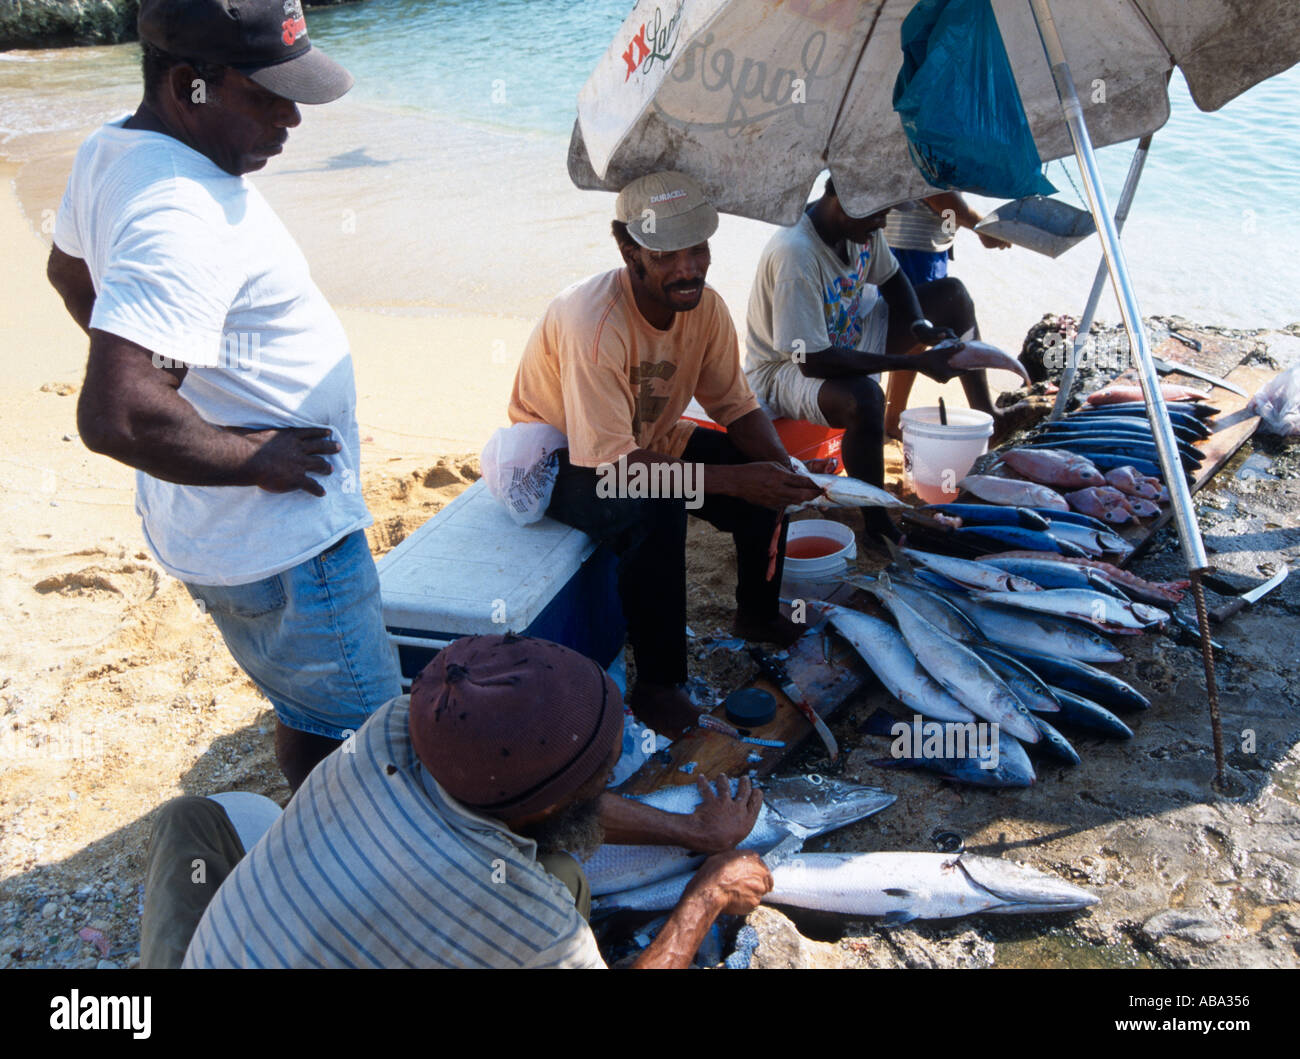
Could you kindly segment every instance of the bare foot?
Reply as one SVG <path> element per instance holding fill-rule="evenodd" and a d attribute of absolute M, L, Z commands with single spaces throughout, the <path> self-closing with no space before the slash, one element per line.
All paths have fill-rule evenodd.
<path fill-rule="evenodd" d="M 789 646 L 798 640 L 807 629 L 806 625 L 797 624 L 779 613 L 773 616 L 757 619 L 738 612 L 733 623 L 733 633 L 747 641 L 771 644 L 783 647 Z"/>
<path fill-rule="evenodd" d="M 686 729 L 696 724 L 702 711 L 693 703 L 685 690 L 678 685 L 664 685 L 639 682 L 627 697 L 626 702 L 638 719 L 653 730 L 674 739 L 679 738 Z"/>

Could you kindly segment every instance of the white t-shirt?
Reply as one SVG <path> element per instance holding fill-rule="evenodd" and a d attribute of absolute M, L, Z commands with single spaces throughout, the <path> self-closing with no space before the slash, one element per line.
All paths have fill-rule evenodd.
<path fill-rule="evenodd" d="M 899 267 L 880 230 L 873 232 L 868 244 L 848 243 L 848 265 L 819 236 L 806 212 L 795 225 L 777 230 L 762 251 L 748 306 L 745 372 L 752 379 L 790 361 L 796 351 L 818 352 L 834 345 L 865 352 L 884 353 L 888 318 L 877 288 L 893 276 Z"/>
<path fill-rule="evenodd" d="M 342 450 L 328 459 L 334 473 L 316 477 L 327 493 L 320 499 L 302 491 L 274 495 L 257 487 L 177 485 L 137 472 L 136 505 L 150 549 L 172 576 L 202 585 L 235 585 L 259 580 L 295 566 L 372 521 L 361 495 L 355 384 L 348 342 L 340 322 L 312 280 L 302 252 L 256 188 L 168 135 L 121 128 L 123 119 L 95 131 L 78 152 L 56 222 L 54 242 L 63 252 L 86 261 L 96 294 L 90 326 L 118 335 L 189 369 L 179 392 L 204 420 L 221 427 L 329 427 Z"/>

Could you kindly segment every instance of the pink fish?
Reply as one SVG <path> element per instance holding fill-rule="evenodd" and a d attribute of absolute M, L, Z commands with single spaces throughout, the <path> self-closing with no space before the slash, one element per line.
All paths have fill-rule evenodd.
<path fill-rule="evenodd" d="M 1139 497 L 1154 501 L 1159 495 L 1160 488 L 1130 466 L 1120 466 L 1105 473 L 1105 480 L 1112 487 L 1117 489 L 1131 497 Z"/>
<path fill-rule="evenodd" d="M 1012 449 L 1002 454 L 1001 459 L 1017 473 L 1036 483 L 1067 488 L 1077 488 L 1105 485 L 1105 479 L 1101 473 L 1092 463 L 1082 456 L 1062 450 L 1048 449 Z"/>
<path fill-rule="evenodd" d="M 959 483 L 961 487 L 980 499 L 993 504 L 1014 506 L 1043 507 L 1068 512 L 1069 506 L 1059 493 L 1043 485 L 1031 482 L 985 475 L 969 475 Z"/>
<path fill-rule="evenodd" d="M 1094 407 L 1117 403 L 1143 402 L 1145 398 L 1138 383 L 1116 382 L 1090 395 L 1086 399 L 1088 404 Z M 1161 383 L 1161 392 L 1167 402 L 1201 401 L 1205 399 L 1206 394 L 1196 390 L 1170 383 Z"/>
<path fill-rule="evenodd" d="M 1065 494 L 1065 498 L 1071 508 L 1083 514 L 1117 525 L 1130 521 L 1134 513 L 1125 501 L 1125 495 L 1118 490 L 1108 487 L 1094 487 Z"/>

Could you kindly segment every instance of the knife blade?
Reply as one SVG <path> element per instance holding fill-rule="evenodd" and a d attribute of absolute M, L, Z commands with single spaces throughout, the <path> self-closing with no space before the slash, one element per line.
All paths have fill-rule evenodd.
<path fill-rule="evenodd" d="M 825 723 L 807 701 L 798 686 L 788 675 L 783 665 L 765 653 L 759 646 L 750 647 L 750 654 L 757 664 L 761 673 L 775 684 L 790 700 L 793 705 L 809 720 L 824 746 L 831 760 L 836 760 L 839 753 L 837 741 Z"/>
<path fill-rule="evenodd" d="M 1213 375 L 1191 366 L 1153 356 L 1152 361 L 1157 371 L 1162 374 L 1179 373 L 1206 381 L 1244 397 L 1249 396 L 1246 392 L 1227 380 Z"/>
<path fill-rule="evenodd" d="M 1255 588 L 1250 590 L 1211 612 L 1210 616 L 1217 624 L 1229 619 L 1246 607 L 1255 603 L 1266 594 L 1286 580 L 1289 574 L 1289 567 L 1284 566 L 1280 572 Z"/>

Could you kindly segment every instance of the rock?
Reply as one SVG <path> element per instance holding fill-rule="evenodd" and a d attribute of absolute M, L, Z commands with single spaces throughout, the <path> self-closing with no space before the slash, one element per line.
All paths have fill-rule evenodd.
<path fill-rule="evenodd" d="M 1167 909 L 1149 918 L 1143 925 L 1142 930 L 1145 935 L 1153 940 L 1169 936 L 1203 946 L 1219 940 L 1223 934 L 1221 928 L 1209 920 L 1178 909 Z"/>
<path fill-rule="evenodd" d="M 96 969 L 101 970 L 117 970 L 121 969 L 118 964 L 111 960 L 107 959 L 99 959 L 95 965 Z"/>
<path fill-rule="evenodd" d="M 774 909 L 761 906 L 747 917 L 746 923 L 756 931 L 759 938 L 750 961 L 751 969 L 790 969 L 839 967 L 843 965 L 835 946 L 810 940 L 802 936 L 787 917 Z"/>
<path fill-rule="evenodd" d="M 48 901 L 42 908 L 40 913 L 42 918 L 47 920 L 52 918 L 59 912 L 59 907 L 57 903 L 53 901 Z"/>

